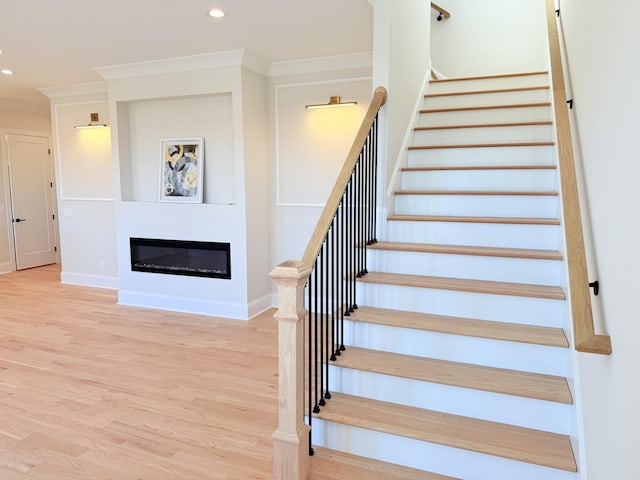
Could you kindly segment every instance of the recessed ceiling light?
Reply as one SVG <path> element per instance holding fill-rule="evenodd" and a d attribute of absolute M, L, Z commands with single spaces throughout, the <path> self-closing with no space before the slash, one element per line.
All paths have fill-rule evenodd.
<path fill-rule="evenodd" d="M 2 69 L 0 72 L 1 73 L 5 75 L 12 75 L 15 73 L 12 70 L 8 69 Z"/>
<path fill-rule="evenodd" d="M 218 9 L 213 9 L 208 12 L 209 16 L 213 17 L 214 18 L 221 18 L 225 16 L 225 14 L 222 10 Z"/>
<path fill-rule="evenodd" d="M 4 52 L 4 51 L 0 49 L 0 54 L 3 54 Z"/>

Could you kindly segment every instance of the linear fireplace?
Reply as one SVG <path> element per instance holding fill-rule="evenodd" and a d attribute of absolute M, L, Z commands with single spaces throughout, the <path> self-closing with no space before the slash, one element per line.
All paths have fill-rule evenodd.
<path fill-rule="evenodd" d="M 230 258 L 230 243 L 190 241 L 138 238 L 130 238 L 131 266 L 132 271 L 217 278 L 231 279 Z"/>

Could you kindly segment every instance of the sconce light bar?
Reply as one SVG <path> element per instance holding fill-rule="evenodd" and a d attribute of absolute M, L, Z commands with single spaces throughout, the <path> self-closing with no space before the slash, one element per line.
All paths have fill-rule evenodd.
<path fill-rule="evenodd" d="M 357 105 L 357 101 L 348 101 L 342 102 L 340 96 L 331 96 L 328 103 L 319 104 L 315 104 L 305 105 L 305 108 L 309 109 L 320 108 L 336 107 L 351 106 Z"/>
<path fill-rule="evenodd" d="M 102 128 L 107 127 L 107 124 L 101 123 L 99 123 L 99 117 L 98 113 L 91 113 L 90 116 L 90 123 L 85 125 L 80 125 L 74 126 L 74 128 L 79 129 L 98 128 Z"/>

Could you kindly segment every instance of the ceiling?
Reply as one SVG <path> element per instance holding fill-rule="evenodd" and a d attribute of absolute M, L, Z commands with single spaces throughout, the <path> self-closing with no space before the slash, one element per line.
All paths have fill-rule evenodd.
<path fill-rule="evenodd" d="M 30 105 L 48 105 L 48 100 L 35 89 L 99 81 L 101 77 L 92 68 L 166 58 L 239 49 L 245 49 L 271 62 L 372 51 L 372 9 L 369 0 L 110 0 L 0 0 L 0 51 L 0 69 L 9 68 L 16 73 L 11 76 L 0 75 L 0 101 Z M 209 17 L 206 13 L 213 8 L 221 8 L 227 16 L 219 20 Z"/>

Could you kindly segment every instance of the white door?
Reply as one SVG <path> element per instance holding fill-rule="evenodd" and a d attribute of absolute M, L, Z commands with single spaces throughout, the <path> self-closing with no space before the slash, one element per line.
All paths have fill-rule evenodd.
<path fill-rule="evenodd" d="M 9 173 L 11 193 L 13 226 L 15 245 L 16 266 L 18 270 L 55 263 L 56 257 L 55 235 L 53 205 L 53 186 L 51 173 L 49 141 L 47 137 L 31 135 L 7 134 L 6 139 L 8 151 Z"/>

